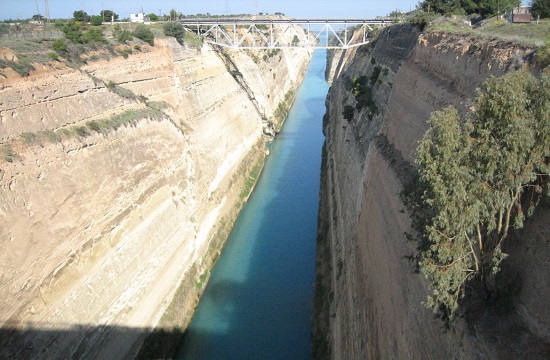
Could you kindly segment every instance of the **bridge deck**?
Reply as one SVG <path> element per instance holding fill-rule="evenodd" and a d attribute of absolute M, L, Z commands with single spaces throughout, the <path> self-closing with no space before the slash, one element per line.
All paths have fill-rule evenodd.
<path fill-rule="evenodd" d="M 319 24 L 361 24 L 384 25 L 391 24 L 393 21 L 389 19 L 244 19 L 236 19 L 197 19 L 181 20 L 180 22 L 185 25 L 195 25 L 199 24 L 210 25 L 214 24 L 225 25 L 232 25 L 236 23 L 240 25 L 251 24 Z"/>
<path fill-rule="evenodd" d="M 180 21 L 188 31 L 192 31 L 205 37 L 206 41 L 221 46 L 239 49 L 247 48 L 266 49 L 278 49 L 292 47 L 312 48 L 345 49 L 366 44 L 371 41 L 367 33 L 372 30 L 371 26 L 385 26 L 391 24 L 392 20 L 384 19 L 249 19 L 233 18 L 235 19 L 200 19 L 186 20 Z M 362 36 L 354 35 L 349 28 L 351 25 L 357 31 L 362 32 Z"/>

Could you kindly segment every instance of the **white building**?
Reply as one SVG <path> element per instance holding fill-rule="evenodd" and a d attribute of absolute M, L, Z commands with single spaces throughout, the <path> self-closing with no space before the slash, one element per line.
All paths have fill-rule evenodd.
<path fill-rule="evenodd" d="M 139 13 L 135 14 L 131 14 L 130 17 L 130 21 L 132 22 L 139 23 L 143 23 L 144 21 L 144 14 L 142 13 Z"/>

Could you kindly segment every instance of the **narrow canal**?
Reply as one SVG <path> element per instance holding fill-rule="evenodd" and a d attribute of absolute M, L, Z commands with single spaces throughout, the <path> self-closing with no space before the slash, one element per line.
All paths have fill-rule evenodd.
<path fill-rule="evenodd" d="M 251 197 L 241 213 L 224 250 L 213 271 L 209 282 L 180 349 L 179 359 L 309 359 L 311 342 L 311 317 L 314 283 L 316 231 L 322 143 L 324 139 L 322 132 L 322 122 L 328 85 L 325 81 L 326 51 L 318 50 L 314 55 L 302 86 L 298 90 L 296 100 L 281 132 L 270 146 L 271 155 L 267 159 L 264 170 Z"/>

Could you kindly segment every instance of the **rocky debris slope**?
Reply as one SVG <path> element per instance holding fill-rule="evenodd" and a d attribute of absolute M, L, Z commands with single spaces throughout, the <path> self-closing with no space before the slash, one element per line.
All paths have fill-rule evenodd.
<path fill-rule="evenodd" d="M 400 197 L 403 187 L 411 177 L 416 146 L 427 128 L 426 122 L 432 111 L 453 104 L 464 114 L 472 104 L 477 89 L 488 76 L 498 76 L 511 69 L 521 66 L 534 50 L 511 43 L 436 32 L 421 34 L 414 27 L 403 25 L 386 28 L 373 45 L 346 51 L 329 64 L 337 69 L 327 69 L 327 75 L 336 74 L 327 101 L 327 112 L 324 128 L 326 135 L 321 192 L 313 347 L 314 357 L 332 359 L 409 359 L 542 358 L 550 354 L 547 337 L 545 314 L 547 310 L 535 293 L 549 301 L 548 274 L 544 266 L 531 267 L 528 261 L 522 262 L 538 239 L 537 256 L 543 265 L 550 257 L 548 242 L 540 242 L 540 238 L 548 235 L 548 228 L 543 219 L 547 211 L 543 209 L 532 220 L 538 229 L 534 236 L 523 234 L 522 244 L 514 243 L 519 249 L 509 251 L 519 255 L 508 271 L 532 278 L 514 301 L 520 316 L 513 310 L 502 316 L 490 311 L 470 313 L 470 317 L 479 317 L 467 323 L 461 318 L 448 330 L 444 331 L 444 323 L 421 305 L 429 291 L 425 279 L 414 272 L 413 265 L 405 258 L 415 252 L 415 245 L 407 241 L 405 234 L 411 232 L 409 215 Z"/>
<path fill-rule="evenodd" d="M 41 66 L 26 79 L 10 73 L 0 86 L 0 358 L 27 358 L 39 355 L 45 358 L 74 357 L 121 358 L 135 354 L 145 335 L 159 320 L 171 302 L 181 281 L 192 284 L 209 269 L 226 238 L 219 237 L 230 227 L 242 201 L 241 191 L 252 167 L 261 162 L 265 155 L 263 130 L 265 119 L 273 120 L 277 107 L 301 82 L 311 55 L 306 50 L 285 50 L 262 60 L 261 54 L 230 52 L 244 80 L 248 82 L 264 112 L 259 114 L 246 93 L 227 70 L 219 55 L 206 44 L 199 50 L 182 46 L 173 40 L 157 39 L 154 48 L 144 45 L 142 52 L 123 58 L 90 62 L 79 69 Z M 184 328 L 192 313 L 201 287 L 192 286 L 185 292 L 180 319 L 173 319 Z"/>

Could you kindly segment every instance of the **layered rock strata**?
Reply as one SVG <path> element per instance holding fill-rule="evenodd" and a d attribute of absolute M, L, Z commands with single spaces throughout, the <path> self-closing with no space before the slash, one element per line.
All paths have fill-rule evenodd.
<path fill-rule="evenodd" d="M 264 52 L 228 52 L 261 109 L 259 113 L 249 94 L 228 70 L 221 54 L 206 44 L 199 50 L 181 45 L 172 39 L 157 39 L 154 48 L 142 44 L 142 50 L 127 57 L 95 61 L 76 69 L 61 66 L 40 66 L 26 79 L 8 71 L 0 84 L 0 235 L 0 357 L 15 358 L 44 357 L 126 358 L 135 355 L 148 330 L 155 326 L 172 301 L 180 283 L 195 284 L 200 276 L 208 272 L 243 201 L 242 190 L 252 168 L 260 165 L 266 154 L 264 128 L 275 117 L 276 109 L 301 82 L 311 55 L 307 50 L 285 50 L 263 57 Z M 190 286 L 180 295 L 180 326 L 184 328 L 196 304 L 200 286 Z"/>
<path fill-rule="evenodd" d="M 425 280 L 405 257 L 415 253 L 415 244 L 407 242 L 405 234 L 411 232 L 409 215 L 400 197 L 401 191 L 412 175 L 416 145 L 427 129 L 426 123 L 432 111 L 453 104 L 463 114 L 471 107 L 477 89 L 488 76 L 498 76 L 511 69 L 521 66 L 534 50 L 511 43 L 483 39 L 469 35 L 454 35 L 438 32 L 420 34 L 416 28 L 404 25 L 385 29 L 373 45 L 345 51 L 329 63 L 328 76 L 335 75 L 327 101 L 327 113 L 324 126 L 326 141 L 324 151 L 319 229 L 313 347 L 315 357 L 321 359 L 466 359 L 543 357 L 549 354 L 547 325 L 544 314 L 547 310 L 536 293 L 548 300 L 548 272 L 541 269 L 550 257 L 548 242 L 539 241 L 543 233 L 548 237 L 547 210 L 542 209 L 532 220 L 536 236 L 522 236 L 523 244 L 512 243 L 524 250 L 510 250 L 512 258 L 516 252 L 522 260 L 535 246 L 540 266 L 534 267 L 516 260 L 509 271 L 528 278 L 529 289 L 524 289 L 514 300 L 522 315 L 517 317 L 515 310 L 499 317 L 490 312 L 469 314 L 480 319 L 467 324 L 463 319 L 457 320 L 449 330 L 444 329 L 445 324 L 421 305 L 429 291 Z M 358 93 L 366 104 L 361 109 L 357 109 Z M 362 80 L 368 91 L 355 86 Z"/>

